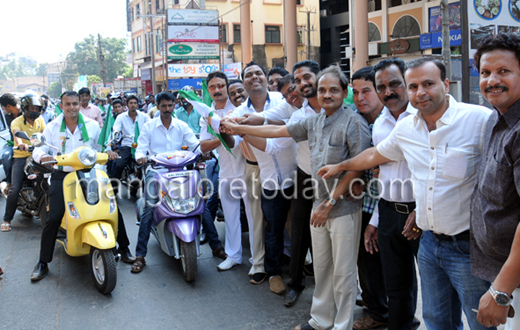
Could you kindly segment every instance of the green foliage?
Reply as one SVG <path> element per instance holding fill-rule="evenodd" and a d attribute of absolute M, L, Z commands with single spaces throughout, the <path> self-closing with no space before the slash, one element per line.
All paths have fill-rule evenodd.
<path fill-rule="evenodd" d="M 21 77 L 28 76 L 27 70 L 23 64 L 22 63 L 18 63 L 14 60 L 13 60 L 4 66 L 0 69 L 0 80 L 11 80 L 15 77 Z"/>
<path fill-rule="evenodd" d="M 61 81 L 58 81 L 51 84 L 50 85 L 48 89 L 48 95 L 53 98 L 58 98 L 62 91 Z"/>
<path fill-rule="evenodd" d="M 128 69 L 126 71 L 123 76 L 126 78 L 133 78 L 133 68 L 130 66 L 128 66 Z"/>
<path fill-rule="evenodd" d="M 98 40 L 94 35 L 90 35 L 82 41 L 75 43 L 75 50 L 67 55 L 68 68 L 67 69 L 68 73 L 75 73 L 79 75 L 96 75 L 101 76 L 101 66 L 99 56 L 99 51 Z M 127 70 L 128 66 L 126 63 L 126 39 L 110 38 L 106 38 L 100 37 L 101 53 L 104 57 L 105 64 L 103 68 L 106 72 L 106 81 L 111 83 L 118 75 L 122 75 Z"/>
<path fill-rule="evenodd" d="M 91 88 L 91 85 L 95 83 L 102 83 L 102 78 L 96 75 L 88 75 L 87 77 L 88 87 Z"/>

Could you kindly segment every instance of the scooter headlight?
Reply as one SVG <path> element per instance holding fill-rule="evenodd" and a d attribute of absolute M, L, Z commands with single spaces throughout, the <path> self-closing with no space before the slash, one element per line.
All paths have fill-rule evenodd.
<path fill-rule="evenodd" d="M 183 199 L 173 199 L 167 195 L 166 194 L 163 198 L 163 199 L 171 210 L 182 214 L 187 214 L 195 210 L 198 206 L 200 201 L 200 197 L 197 195 L 191 198 Z"/>
<path fill-rule="evenodd" d="M 89 147 L 85 147 L 79 151 L 78 156 L 79 160 L 84 166 L 88 166 L 89 167 L 94 165 L 97 159 L 97 153 L 96 151 Z"/>

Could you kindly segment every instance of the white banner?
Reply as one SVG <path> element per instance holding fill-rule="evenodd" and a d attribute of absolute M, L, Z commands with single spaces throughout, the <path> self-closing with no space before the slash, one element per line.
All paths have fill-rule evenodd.
<path fill-rule="evenodd" d="M 184 24 L 201 25 L 218 25 L 218 10 L 203 10 L 181 9 L 167 9 L 168 25 L 180 25 Z"/>
<path fill-rule="evenodd" d="M 210 44 L 206 43 L 168 43 L 168 60 L 178 60 L 201 59 L 219 59 L 219 44 L 214 43 Z"/>
<path fill-rule="evenodd" d="M 206 77 L 210 72 L 214 71 L 219 70 L 219 66 L 215 64 L 168 64 L 168 78 L 191 77 Z"/>
<path fill-rule="evenodd" d="M 196 42 L 219 43 L 219 30 L 218 26 L 192 26 L 188 25 L 178 26 L 174 26 L 170 25 L 168 28 L 168 42 Z"/>

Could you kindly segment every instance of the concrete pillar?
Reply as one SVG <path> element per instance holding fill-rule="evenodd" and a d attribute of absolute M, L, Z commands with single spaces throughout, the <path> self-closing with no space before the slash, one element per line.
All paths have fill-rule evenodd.
<path fill-rule="evenodd" d="M 354 58 L 352 71 L 354 72 L 366 66 L 368 59 L 368 6 L 366 0 L 355 0 L 354 12 L 355 26 L 355 38 L 354 42 L 355 48 L 355 58 Z"/>
<path fill-rule="evenodd" d="M 252 60 L 252 46 L 251 25 L 250 2 L 249 0 L 241 0 L 241 7 L 240 11 L 241 21 L 241 42 L 242 62 L 242 66 L 244 66 Z"/>
<path fill-rule="evenodd" d="M 284 40 L 285 44 L 286 64 L 286 69 L 290 72 L 292 72 L 293 65 L 297 63 L 297 22 L 297 11 L 296 0 L 285 0 L 284 3 L 284 19 L 285 23 L 284 25 L 286 40 Z"/>

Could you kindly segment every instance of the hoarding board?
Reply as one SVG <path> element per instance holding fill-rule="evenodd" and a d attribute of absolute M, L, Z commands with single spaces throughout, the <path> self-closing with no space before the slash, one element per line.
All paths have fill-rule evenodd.
<path fill-rule="evenodd" d="M 196 89 L 202 89 L 202 79 L 198 78 L 200 79 L 190 78 L 192 79 L 169 79 L 168 82 L 168 90 L 178 90 L 185 86 L 191 86 Z"/>
<path fill-rule="evenodd" d="M 233 63 L 224 65 L 224 67 L 223 71 L 229 79 L 240 79 L 240 77 L 242 69 L 242 63 L 240 62 L 236 63 Z"/>
<path fill-rule="evenodd" d="M 219 44 L 211 43 L 213 44 L 201 43 L 168 43 L 168 60 L 177 60 L 200 59 L 218 59 L 220 49 Z"/>
<path fill-rule="evenodd" d="M 439 6 L 429 8 L 429 23 L 430 27 L 429 32 L 442 32 L 442 10 Z M 450 30 L 460 29 L 461 27 L 460 5 L 460 1 L 456 3 L 449 3 L 449 18 Z"/>
<path fill-rule="evenodd" d="M 168 64 L 168 77 L 172 78 L 179 77 L 206 77 L 210 72 L 214 71 L 219 70 L 219 66 L 214 64 Z"/>
<path fill-rule="evenodd" d="M 168 42 L 195 42 L 218 43 L 219 41 L 219 30 L 218 26 L 203 26 L 189 25 L 177 26 L 170 25 L 168 28 Z"/>
<path fill-rule="evenodd" d="M 181 9 L 167 9 L 168 25 L 218 25 L 218 10 L 203 10 Z"/>

